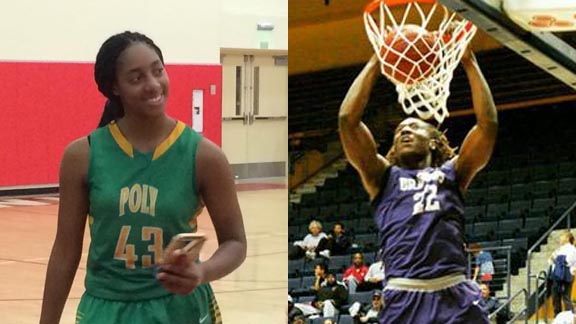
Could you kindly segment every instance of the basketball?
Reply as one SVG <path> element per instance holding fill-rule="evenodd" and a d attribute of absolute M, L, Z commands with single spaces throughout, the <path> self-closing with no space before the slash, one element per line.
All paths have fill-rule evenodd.
<path fill-rule="evenodd" d="M 430 76 L 438 59 L 438 54 L 436 49 L 435 51 L 436 36 L 420 26 L 414 25 L 406 25 L 401 28 L 388 32 L 384 40 L 384 44 L 381 48 L 381 57 L 385 64 L 383 64 L 384 73 L 388 76 L 401 83 L 410 84 L 423 80 Z"/>

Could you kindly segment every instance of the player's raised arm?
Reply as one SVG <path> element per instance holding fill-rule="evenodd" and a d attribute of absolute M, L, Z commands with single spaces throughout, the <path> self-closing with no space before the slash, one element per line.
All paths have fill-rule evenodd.
<path fill-rule="evenodd" d="M 497 110 L 493 100 L 491 92 L 472 51 L 468 49 L 461 61 L 469 81 L 472 94 L 473 108 L 476 118 L 476 125 L 470 130 L 463 143 L 456 161 L 455 167 L 459 180 L 460 187 L 463 191 L 466 190 L 476 173 L 480 171 L 488 162 L 493 150 L 497 134 L 498 123 L 497 120 Z"/>
<path fill-rule="evenodd" d="M 339 111 L 339 132 L 345 154 L 352 165 L 360 174 L 363 184 L 371 199 L 377 195 L 382 175 L 385 170 L 389 165 L 385 158 L 377 153 L 377 147 L 374 139 L 369 129 L 362 121 L 362 115 L 369 99 L 370 92 L 379 74 L 379 64 L 377 56 L 373 55 L 362 71 L 357 77 L 348 91 Z"/>

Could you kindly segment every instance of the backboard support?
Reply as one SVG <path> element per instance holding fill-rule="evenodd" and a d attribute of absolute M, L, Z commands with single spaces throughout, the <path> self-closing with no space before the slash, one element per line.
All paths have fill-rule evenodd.
<path fill-rule="evenodd" d="M 576 90 L 576 49 L 551 32 L 535 31 L 527 31 L 508 18 L 497 1 L 447 0 L 437 0 L 442 4 L 459 14 L 505 46 L 572 88 Z"/>

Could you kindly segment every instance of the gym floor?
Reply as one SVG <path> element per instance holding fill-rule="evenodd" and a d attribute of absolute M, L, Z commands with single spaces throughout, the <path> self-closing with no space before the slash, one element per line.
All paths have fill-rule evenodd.
<path fill-rule="evenodd" d="M 239 185 L 238 195 L 243 214 L 248 242 L 248 251 L 246 261 L 239 269 L 222 279 L 212 283 L 222 314 L 224 323 L 281 323 L 286 321 L 287 293 L 287 202 L 288 194 L 285 184 L 274 185 L 266 183 L 261 185 L 255 184 L 247 184 Z M 47 265 L 56 231 L 58 203 L 58 198 L 53 196 L 22 198 L 0 198 L 0 227 L 2 231 L 0 238 L 0 309 L 1 323 L 21 324 L 38 323 L 40 314 Z M 74 323 L 76 307 L 84 290 L 84 282 L 87 252 L 90 240 L 88 231 L 86 231 L 82 258 L 62 316 L 61 323 Z M 217 244 L 214 230 L 208 214 L 205 210 L 199 217 L 199 231 L 208 234 L 208 240 L 201 255 L 202 260 L 206 259 L 215 251 Z"/>

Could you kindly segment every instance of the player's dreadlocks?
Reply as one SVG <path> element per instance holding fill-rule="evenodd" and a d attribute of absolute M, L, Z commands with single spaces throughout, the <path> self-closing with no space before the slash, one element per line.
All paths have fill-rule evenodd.
<path fill-rule="evenodd" d="M 164 63 L 163 56 L 160 49 L 151 39 L 144 35 L 136 32 L 125 31 L 125 32 L 118 34 L 112 36 L 105 41 L 101 47 L 97 55 L 94 70 L 94 76 L 99 90 L 108 100 L 106 103 L 105 108 L 98 127 L 105 126 L 113 120 L 122 117 L 124 113 L 120 98 L 113 93 L 113 87 L 116 76 L 117 60 L 124 50 L 130 45 L 137 42 L 145 43 L 153 49 L 159 57 L 163 65 Z"/>
<path fill-rule="evenodd" d="M 436 148 L 433 150 L 431 150 L 432 154 L 432 167 L 438 167 L 440 166 L 450 159 L 455 156 L 456 148 L 452 148 L 444 132 L 442 132 L 432 124 L 428 124 L 430 132 L 431 139 L 434 139 L 436 142 Z M 398 161 L 395 152 L 395 145 L 392 145 L 387 154 L 386 159 L 393 165 L 397 165 Z"/>

